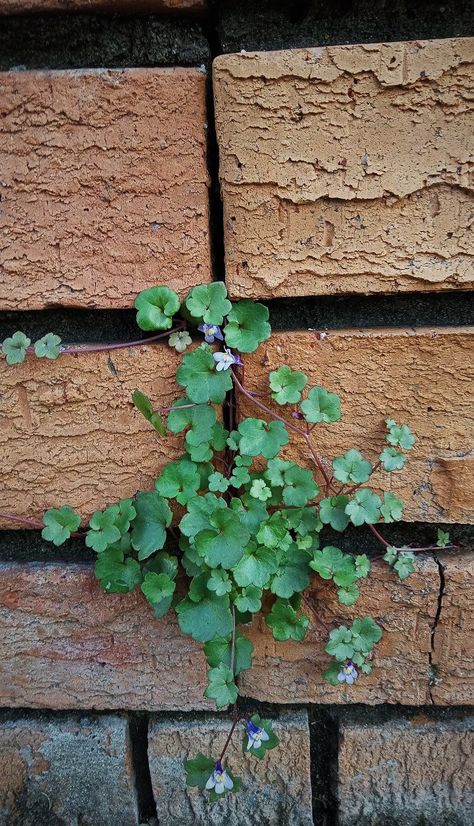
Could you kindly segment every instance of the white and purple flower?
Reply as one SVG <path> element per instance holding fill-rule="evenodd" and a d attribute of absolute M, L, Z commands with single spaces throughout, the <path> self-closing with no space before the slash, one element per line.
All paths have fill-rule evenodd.
<path fill-rule="evenodd" d="M 234 784 L 231 778 L 223 768 L 219 760 L 215 766 L 215 768 L 208 780 L 205 787 L 209 791 L 213 790 L 218 794 L 223 794 L 226 790 L 230 790 L 233 788 Z"/>
<path fill-rule="evenodd" d="M 211 324 L 206 323 L 202 323 L 196 328 L 204 334 L 205 340 L 208 343 L 213 343 L 215 339 L 222 341 L 225 340 L 219 326 Z"/>
<path fill-rule="evenodd" d="M 351 685 L 357 680 L 358 676 L 358 671 L 350 660 L 349 660 L 344 663 L 337 677 L 338 681 L 345 684 Z"/>
<path fill-rule="evenodd" d="M 213 353 L 213 358 L 216 364 L 216 370 L 219 372 L 229 369 L 232 365 L 236 365 L 241 366 L 242 364 L 240 357 L 233 354 L 229 348 L 224 347 L 224 352 L 219 352 Z"/>
<path fill-rule="evenodd" d="M 249 719 L 246 723 L 248 738 L 247 746 L 246 750 L 249 751 L 253 748 L 255 749 L 259 749 L 264 741 L 269 741 L 269 734 L 262 728 L 257 726 Z"/>

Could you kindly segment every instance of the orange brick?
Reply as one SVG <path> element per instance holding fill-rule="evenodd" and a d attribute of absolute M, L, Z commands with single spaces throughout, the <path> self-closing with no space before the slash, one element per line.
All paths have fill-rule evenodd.
<path fill-rule="evenodd" d="M 383 561 L 375 562 L 368 579 L 361 581 L 361 595 L 355 605 L 348 609 L 337 602 L 336 589 L 316 576 L 307 597 L 313 610 L 303 602 L 303 610 L 310 619 L 309 629 L 304 642 L 276 642 L 261 618 L 255 620 L 251 636 L 255 646 L 254 663 L 252 669 L 241 674 L 239 680 L 243 695 L 276 703 L 364 703 L 368 704 L 391 703 L 422 705 L 429 702 L 429 656 L 431 648 L 431 630 L 436 614 L 439 589 L 439 577 L 436 563 L 429 557 L 418 556 L 416 573 L 401 583 L 395 573 Z M 384 635 L 375 650 L 374 669 L 370 675 L 361 677 L 354 686 L 330 686 L 321 675 L 331 660 L 323 651 L 333 624 L 350 624 L 355 617 L 371 616 L 383 627 Z"/>
<path fill-rule="evenodd" d="M 474 522 L 474 455 L 472 448 L 474 437 L 474 420 L 471 401 L 473 386 L 473 327 L 410 330 L 382 329 L 329 331 L 322 339 L 310 331 L 277 333 L 253 355 L 246 357 L 246 383 L 250 389 L 268 391 L 268 373 L 282 364 L 307 372 L 308 386 L 321 385 L 341 396 L 342 422 L 330 425 L 318 425 L 314 433 L 319 452 L 331 460 L 351 447 L 361 450 L 374 463 L 384 443 L 386 416 L 409 424 L 418 439 L 403 471 L 391 474 L 379 473 L 374 479 L 373 486 L 380 484 L 402 498 L 405 504 L 404 519 L 411 521 L 454 522 Z M 304 463 L 309 463 L 309 454 L 299 436 L 292 437 L 291 445 L 283 451 Z M 262 417 L 257 408 L 245 402 L 241 413 Z"/>
<path fill-rule="evenodd" d="M 84 12 L 97 10 L 116 11 L 126 11 L 135 12 L 139 11 L 160 12 L 176 12 L 199 11 L 206 9 L 206 0 L 0 0 L 0 14 L 14 14 L 28 12 L 63 11 L 80 11 Z"/>
<path fill-rule="evenodd" d="M 474 552 L 455 554 L 440 554 L 439 558 L 444 571 L 444 591 L 441 601 L 441 609 L 434 635 L 433 674 L 433 685 L 431 691 L 433 702 L 440 705 L 452 704 L 465 705 L 472 704 L 473 695 L 474 671 Z"/>
<path fill-rule="evenodd" d="M 50 306 L 131 307 L 138 290 L 163 282 L 184 295 L 192 286 L 210 280 L 205 113 L 205 76 L 200 70 L 179 68 L 2 73 L 0 80 L 2 207 L 0 219 L 0 309 L 35 309 Z"/>
<path fill-rule="evenodd" d="M 224 215 L 227 282 L 233 297 L 270 297 L 362 292 L 369 293 L 472 288 L 474 247 L 469 229 L 473 198 L 469 177 L 472 164 L 474 121 L 468 95 L 473 82 L 474 38 L 453 39 L 316 48 L 219 56 L 213 64 Z"/>
<path fill-rule="evenodd" d="M 139 590 L 132 594 L 114 595 L 104 593 L 89 567 L 77 565 L 45 564 L 2 564 L 0 580 L 0 706 L 69 709 L 127 709 L 180 710 L 209 708 L 211 704 L 202 697 L 206 682 L 207 667 L 201 646 L 179 632 L 175 615 L 156 621 Z"/>
<path fill-rule="evenodd" d="M 0 411 L 2 426 L 0 433 L 0 475 L 3 492 L 2 511 L 39 519 L 46 508 L 69 504 L 86 518 L 95 510 L 134 494 L 137 490 L 153 488 L 154 480 L 165 463 L 174 459 L 182 453 L 182 439 L 178 436 L 161 439 L 132 404 L 131 395 L 136 387 L 148 394 L 160 408 L 168 405 L 182 394 L 173 379 L 181 357 L 165 345 L 149 345 L 137 348 L 59 357 L 59 361 L 46 363 L 30 355 L 22 365 L 9 368 L 3 359 L 0 364 L 1 384 Z M 2 523 L 3 527 L 12 527 L 12 523 Z"/>

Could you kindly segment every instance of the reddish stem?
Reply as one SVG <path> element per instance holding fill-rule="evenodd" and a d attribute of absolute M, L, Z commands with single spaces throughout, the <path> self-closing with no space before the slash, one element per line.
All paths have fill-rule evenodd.
<path fill-rule="evenodd" d="M 170 335 L 175 332 L 185 329 L 186 323 L 183 321 L 173 328 L 164 332 L 145 338 L 133 341 L 111 343 L 107 344 L 60 345 L 60 355 L 73 355 L 88 352 L 95 352 L 108 351 L 127 348 L 144 345 L 148 344 Z M 34 352 L 34 346 L 27 347 L 27 352 Z"/>

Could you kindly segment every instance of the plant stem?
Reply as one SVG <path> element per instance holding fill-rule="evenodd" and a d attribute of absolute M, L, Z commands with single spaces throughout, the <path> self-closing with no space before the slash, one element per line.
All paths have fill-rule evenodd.
<path fill-rule="evenodd" d="M 7 521 L 18 522 L 19 524 L 23 524 L 36 529 L 41 530 L 45 527 L 44 523 L 37 520 L 33 520 L 28 518 L 6 513 L 0 513 L 0 519 L 4 519 Z M 71 537 L 81 537 L 85 536 L 86 532 L 84 531 L 76 531 L 71 533 Z"/>
<path fill-rule="evenodd" d="M 224 757 L 233 735 L 236 727 L 242 718 L 238 715 L 237 706 L 235 703 L 233 706 L 233 720 L 232 725 L 225 743 L 219 758 L 219 762 L 221 763 Z"/>
<path fill-rule="evenodd" d="M 106 344 L 61 345 L 60 348 L 60 355 L 74 355 L 86 352 L 95 352 L 108 351 L 127 348 L 149 344 L 162 338 L 185 329 L 186 323 L 183 321 L 173 328 L 164 332 L 151 336 L 137 340 L 124 342 L 118 342 Z M 27 347 L 27 352 L 34 352 L 34 346 Z"/>

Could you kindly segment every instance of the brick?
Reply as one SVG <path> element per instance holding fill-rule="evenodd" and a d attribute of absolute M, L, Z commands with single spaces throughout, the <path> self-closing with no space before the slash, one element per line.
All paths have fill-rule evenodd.
<path fill-rule="evenodd" d="M 431 695 L 433 702 L 440 705 L 454 704 L 469 705 L 473 703 L 474 667 L 474 554 L 467 552 L 455 554 L 439 554 L 439 560 L 443 569 L 444 587 L 441 602 L 441 608 L 433 639 L 434 648 L 432 660 L 433 668 Z"/>
<path fill-rule="evenodd" d="M 91 715 L 73 718 L 60 716 L 50 719 L 43 717 L 0 718 L 0 824 L 47 824 L 56 825 L 78 823 L 92 823 L 96 826 L 106 826 L 112 822 L 120 826 L 127 826 L 138 821 L 130 743 L 127 723 L 124 718 L 111 716 L 95 717 Z"/>
<path fill-rule="evenodd" d="M 474 340 L 472 326 L 462 328 L 334 330 L 321 337 L 312 331 L 274 334 L 268 344 L 246 359 L 246 385 L 264 392 L 268 390 L 268 373 L 282 364 L 305 371 L 309 379 L 308 385 L 322 385 L 341 396 L 342 422 L 329 426 L 318 426 L 316 433 L 319 452 L 331 459 L 352 447 L 362 450 L 372 462 L 376 460 L 384 441 L 386 416 L 408 423 L 418 439 L 402 472 L 374 477 L 373 488 L 379 479 L 405 502 L 404 519 L 408 521 L 454 522 L 469 523 L 474 522 L 474 455 L 472 451 L 474 424 L 470 395 L 473 383 L 472 353 Z M 296 434 L 285 454 L 308 464 L 309 457 L 303 446 L 298 446 Z M 241 408 L 246 415 L 261 415 L 254 406 L 246 403 Z"/>
<path fill-rule="evenodd" d="M 183 710 L 209 708 L 211 704 L 202 697 L 206 684 L 207 668 L 201 646 L 179 632 L 176 619 L 172 615 L 156 621 L 139 590 L 127 595 L 104 594 L 90 567 L 73 564 L 5 564 L 0 565 L 0 651 L 0 705 L 11 707 L 74 709 Z"/>
<path fill-rule="evenodd" d="M 29 12 L 62 11 L 66 12 L 73 11 L 91 12 L 99 10 L 139 12 L 143 11 L 156 12 L 176 12 L 201 11 L 206 8 L 206 0 L 0 0 L 0 14 L 15 14 Z"/>
<path fill-rule="evenodd" d="M 3 360 L 0 364 L 0 415 L 3 421 L 0 433 L 0 478 L 4 489 L 2 512 L 39 519 L 47 508 L 69 503 L 86 519 L 96 510 L 142 490 L 152 489 L 157 475 L 164 465 L 182 453 L 180 436 L 161 439 L 133 406 L 130 395 L 138 387 L 152 398 L 158 406 L 167 406 L 181 394 L 174 377 L 180 358 L 171 348 L 161 345 L 60 357 L 59 361 L 45 363 L 29 355 L 23 364 L 12 368 Z M 3 527 L 12 527 L 11 523 L 2 522 Z"/>
<path fill-rule="evenodd" d="M 205 795 L 197 789 L 186 787 L 182 765 L 184 760 L 193 757 L 200 751 L 207 755 L 218 755 L 229 731 L 230 721 L 218 716 L 204 720 L 175 719 L 167 720 L 152 719 L 149 732 L 149 758 L 151 777 L 159 821 L 162 826 L 205 824 L 237 823 L 242 826 L 258 823 L 290 823 L 294 826 L 312 826 L 311 788 L 308 719 L 305 711 L 283 713 L 277 716 L 274 727 L 281 741 L 280 747 L 268 753 L 262 761 L 243 755 L 241 750 L 242 734 L 238 731 L 228 753 L 228 765 L 236 775 L 242 777 L 242 790 L 236 795 L 226 796 L 217 806 L 209 807 Z"/>
<path fill-rule="evenodd" d="M 5 72 L 0 79 L 2 130 L 0 138 L 0 163 L 2 170 L 2 214 L 0 218 L 0 309 L 35 309 L 56 305 L 111 308 L 131 306 L 138 291 L 161 281 L 183 294 L 192 286 L 210 279 L 205 122 L 205 74 L 199 70 L 178 68 L 41 72 Z"/>
<path fill-rule="evenodd" d="M 371 826 L 375 823 L 392 823 L 396 826 L 416 826 L 421 823 L 428 823 L 432 826 L 444 826 L 448 823 L 460 826 L 471 826 L 474 801 L 474 717 L 442 722 L 427 720 L 398 721 L 379 725 L 342 724 L 339 741 L 339 780 L 338 784 L 339 822 L 342 826 Z"/>
<path fill-rule="evenodd" d="M 219 56 L 214 63 L 214 81 L 224 215 L 227 284 L 233 297 L 269 297 L 347 293 L 369 293 L 473 288 L 473 244 L 468 230 L 473 200 L 469 180 L 473 142 L 473 109 L 465 100 L 473 78 L 474 38 L 331 47 Z"/>
<path fill-rule="evenodd" d="M 355 605 L 349 608 L 338 603 L 335 587 L 315 576 L 302 608 L 311 621 L 304 641 L 276 642 L 261 617 L 255 619 L 250 635 L 255 647 L 253 667 L 239 676 L 242 695 L 275 703 L 367 704 L 392 703 L 422 705 L 429 702 L 429 659 L 431 647 L 431 630 L 435 620 L 440 583 L 437 566 L 431 558 L 418 556 L 416 572 L 402 583 L 383 561 L 374 562 L 369 578 L 360 582 L 361 595 Z M 383 628 L 384 634 L 374 653 L 374 667 L 371 675 L 362 677 L 352 686 L 330 686 L 321 675 L 331 661 L 324 651 L 330 629 L 340 624 L 350 624 L 354 617 L 372 616 Z"/>

